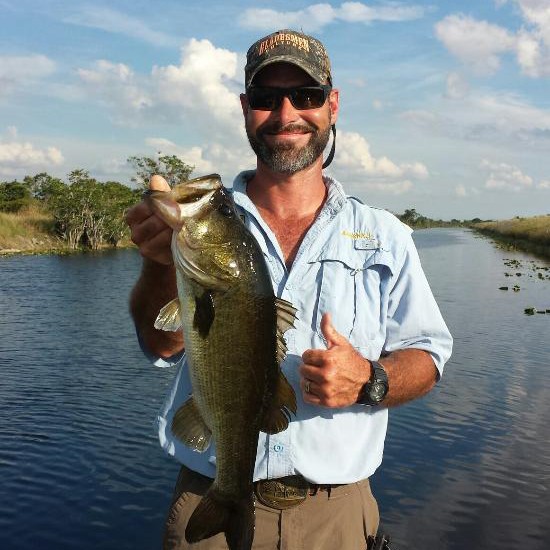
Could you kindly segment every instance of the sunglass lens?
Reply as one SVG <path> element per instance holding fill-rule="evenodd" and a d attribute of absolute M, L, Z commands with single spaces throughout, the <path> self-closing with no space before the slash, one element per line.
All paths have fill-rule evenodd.
<path fill-rule="evenodd" d="M 277 90 L 266 88 L 250 88 L 248 91 L 248 98 L 250 107 L 255 110 L 266 110 L 270 111 L 275 110 L 280 102 L 280 95 Z"/>
<path fill-rule="evenodd" d="M 296 108 L 302 110 L 319 108 L 324 104 L 326 97 L 324 89 L 315 87 L 303 87 L 294 89 L 291 95 L 291 101 Z"/>
<path fill-rule="evenodd" d="M 247 94 L 250 107 L 255 110 L 262 110 L 271 111 L 275 110 L 279 107 L 284 96 L 288 97 L 295 108 L 299 110 L 315 109 L 321 107 L 325 102 L 330 89 L 328 86 L 311 87 L 305 86 L 292 88 L 258 87 L 252 87 L 248 89 Z"/>

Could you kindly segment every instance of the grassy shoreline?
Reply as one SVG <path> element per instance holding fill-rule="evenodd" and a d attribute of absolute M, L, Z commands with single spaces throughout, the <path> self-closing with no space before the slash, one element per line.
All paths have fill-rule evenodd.
<path fill-rule="evenodd" d="M 531 253 L 549 259 L 550 257 L 550 215 L 521 218 L 520 217 L 509 220 L 476 223 L 471 225 L 472 229 L 495 240 L 499 244 L 511 249 L 516 249 Z"/>
<path fill-rule="evenodd" d="M 0 258 L 15 255 L 32 255 L 51 254 L 66 255 L 91 251 L 84 247 L 76 249 L 70 247 L 59 237 L 55 235 L 53 217 L 38 207 L 32 206 L 17 213 L 0 212 Z M 124 239 L 116 248 L 126 248 L 134 246 L 129 239 Z M 116 247 L 107 245 L 101 250 L 111 250 Z"/>
<path fill-rule="evenodd" d="M 72 249 L 61 239 L 55 235 L 53 217 L 34 205 L 22 211 L 17 213 L 0 212 L 0 257 L 13 255 L 52 254 L 70 254 L 88 251 L 86 248 Z M 523 218 L 468 224 L 470 228 L 493 239 L 502 246 L 525 251 L 546 258 L 550 258 L 550 215 Z M 125 239 L 116 248 L 126 248 L 134 246 L 129 239 Z M 103 249 L 114 249 L 110 245 Z"/>

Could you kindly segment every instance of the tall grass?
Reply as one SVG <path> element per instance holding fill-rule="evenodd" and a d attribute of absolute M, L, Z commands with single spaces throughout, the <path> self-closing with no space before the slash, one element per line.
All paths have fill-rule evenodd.
<path fill-rule="evenodd" d="M 509 245 L 541 255 L 546 257 L 550 257 L 550 215 L 539 216 L 499 221 L 478 223 L 473 225 L 473 228 L 496 239 Z"/>
<path fill-rule="evenodd" d="M 32 205 L 16 213 L 12 213 L 0 212 L 0 249 L 13 249 L 22 250 L 33 249 L 42 246 L 50 247 L 60 245 L 59 241 L 54 235 L 54 222 L 52 216 L 36 205 Z"/>

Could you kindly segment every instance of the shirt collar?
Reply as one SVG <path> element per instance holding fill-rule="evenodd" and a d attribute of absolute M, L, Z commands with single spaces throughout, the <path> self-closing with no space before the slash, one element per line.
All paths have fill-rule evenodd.
<path fill-rule="evenodd" d="M 330 214 L 334 215 L 342 209 L 347 200 L 347 198 L 342 186 L 337 180 L 323 173 L 323 179 L 328 191 L 328 195 L 322 210 L 327 210 Z M 249 212 L 255 212 L 256 209 L 246 192 L 247 184 L 250 179 L 254 176 L 255 170 L 248 170 L 238 174 L 234 180 L 233 185 L 233 196 L 236 204 Z"/>

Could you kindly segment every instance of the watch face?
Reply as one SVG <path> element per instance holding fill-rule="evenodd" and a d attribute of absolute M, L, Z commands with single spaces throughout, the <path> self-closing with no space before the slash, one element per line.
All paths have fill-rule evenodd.
<path fill-rule="evenodd" d="M 386 393 L 386 386 L 384 383 L 374 382 L 371 387 L 369 393 L 370 398 L 374 401 L 377 402 L 381 401 L 384 397 Z"/>

